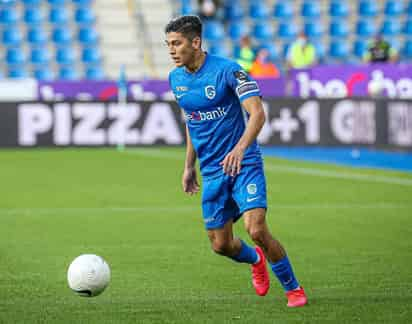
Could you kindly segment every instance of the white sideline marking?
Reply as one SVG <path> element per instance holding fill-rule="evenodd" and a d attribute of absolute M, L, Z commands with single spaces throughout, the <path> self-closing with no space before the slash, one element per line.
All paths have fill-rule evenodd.
<path fill-rule="evenodd" d="M 51 208 L 0 208 L 0 215 L 29 214 L 72 214 L 96 212 L 105 213 L 103 212 L 126 213 L 166 213 L 170 212 L 191 213 L 201 213 L 201 207 L 200 204 L 195 206 L 181 206 L 159 207 L 89 207 L 79 208 L 73 207 Z M 387 202 L 389 203 L 354 203 L 320 204 L 301 203 L 291 204 L 270 204 L 267 206 L 271 209 L 405 209 L 403 208 L 412 209 L 412 204 L 400 204 Z"/>
<path fill-rule="evenodd" d="M 384 176 L 355 173 L 350 173 L 346 171 L 340 172 L 314 168 L 302 167 L 294 167 L 274 165 L 269 163 L 268 161 L 265 161 L 265 170 L 272 172 L 284 172 L 314 176 L 331 178 L 349 180 L 369 182 L 400 185 L 412 186 L 412 179 L 406 178 L 402 178 L 395 176 Z M 166 150 L 164 151 L 159 149 L 145 148 L 134 149 L 125 151 L 127 153 L 155 157 L 159 157 L 180 160 L 184 161 L 184 153 L 172 152 Z"/>

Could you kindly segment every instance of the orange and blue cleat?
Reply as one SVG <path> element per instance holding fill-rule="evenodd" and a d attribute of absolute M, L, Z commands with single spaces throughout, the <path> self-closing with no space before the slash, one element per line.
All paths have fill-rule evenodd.
<path fill-rule="evenodd" d="M 287 306 L 290 307 L 299 307 L 303 306 L 307 304 L 307 297 L 303 288 L 304 287 L 300 287 L 294 290 L 287 291 L 286 294 L 288 301 Z"/>
<path fill-rule="evenodd" d="M 256 251 L 259 255 L 260 259 L 258 263 L 252 265 L 252 282 L 255 289 L 257 295 L 261 296 L 265 296 L 267 293 L 269 289 L 270 283 L 269 276 L 266 265 L 266 259 L 264 254 L 260 247 L 256 247 Z"/>

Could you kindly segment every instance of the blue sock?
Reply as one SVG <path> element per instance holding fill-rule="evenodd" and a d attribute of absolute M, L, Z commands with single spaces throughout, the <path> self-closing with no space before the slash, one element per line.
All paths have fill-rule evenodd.
<path fill-rule="evenodd" d="M 238 255 L 232 256 L 230 258 L 237 262 L 243 263 L 254 264 L 258 259 L 258 255 L 256 251 L 253 247 L 248 246 L 246 243 L 241 240 L 240 239 L 241 245 L 241 249 Z"/>
<path fill-rule="evenodd" d="M 287 256 L 285 256 L 285 257 L 275 263 L 270 263 L 273 272 L 279 280 L 285 291 L 289 291 L 295 289 L 299 287 L 299 285 L 296 279 L 291 265 Z"/>

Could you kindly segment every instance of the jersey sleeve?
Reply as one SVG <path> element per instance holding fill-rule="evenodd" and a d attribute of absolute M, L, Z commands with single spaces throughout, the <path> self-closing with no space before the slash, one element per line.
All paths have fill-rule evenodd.
<path fill-rule="evenodd" d="M 231 89 L 235 92 L 241 102 L 246 99 L 250 97 L 257 96 L 261 96 L 260 90 L 258 85 L 256 81 L 252 78 L 243 70 L 239 64 L 233 62 L 228 66 L 226 67 L 225 71 L 226 77 L 226 81 Z"/>

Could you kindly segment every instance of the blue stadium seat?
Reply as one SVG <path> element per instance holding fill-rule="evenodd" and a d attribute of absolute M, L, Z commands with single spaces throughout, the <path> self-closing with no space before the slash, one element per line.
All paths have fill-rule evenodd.
<path fill-rule="evenodd" d="M 48 42 L 48 35 L 44 29 L 40 27 L 32 27 L 34 28 L 30 28 L 27 32 L 27 36 L 26 38 L 29 43 L 41 45 L 39 44 L 46 44 L 44 43 Z"/>
<path fill-rule="evenodd" d="M 208 52 L 213 55 L 216 55 L 224 57 L 229 57 L 229 53 L 226 47 L 221 44 L 213 44 L 208 47 Z"/>
<path fill-rule="evenodd" d="M 25 9 L 24 17 L 24 21 L 28 24 L 39 24 L 44 22 L 45 15 L 41 9 L 37 7 L 29 7 Z"/>
<path fill-rule="evenodd" d="M 329 51 L 329 55 L 332 59 L 343 60 L 347 59 L 349 55 L 349 50 L 348 45 L 346 42 L 338 41 L 332 41 L 330 44 Z"/>
<path fill-rule="evenodd" d="M 270 61 L 274 62 L 280 59 L 281 57 L 281 56 L 277 47 L 274 42 L 270 42 L 262 44 L 258 47 L 258 51 L 260 49 L 267 49 L 270 55 L 269 56 Z"/>
<path fill-rule="evenodd" d="M 57 48 L 55 56 L 57 62 L 62 65 L 69 65 L 73 64 L 76 60 L 76 53 L 72 47 L 61 47 Z"/>
<path fill-rule="evenodd" d="M 298 29 L 296 25 L 296 24 L 289 22 L 282 22 L 278 25 L 278 29 L 277 33 L 278 37 L 279 37 L 283 39 L 292 39 L 296 37 L 298 33 Z"/>
<path fill-rule="evenodd" d="M 243 7 L 237 4 L 229 4 L 231 5 L 226 5 L 224 8 L 224 16 L 226 20 L 230 20 L 237 21 L 243 18 L 245 15 Z"/>
<path fill-rule="evenodd" d="M 59 71 L 59 79 L 64 80 L 74 80 L 79 79 L 79 74 L 75 68 L 71 66 L 65 66 L 67 67 L 62 67 Z"/>
<path fill-rule="evenodd" d="M 31 49 L 30 59 L 31 63 L 36 64 L 45 64 L 50 62 L 51 58 L 51 54 L 49 50 L 47 48 L 43 47 L 36 47 Z"/>
<path fill-rule="evenodd" d="M 40 5 L 42 0 L 23 0 L 24 5 L 27 6 L 36 6 Z"/>
<path fill-rule="evenodd" d="M 94 0 L 72 0 L 76 5 L 80 7 L 81 6 L 90 6 L 92 4 Z"/>
<path fill-rule="evenodd" d="M 23 39 L 23 36 L 19 28 L 9 26 L 9 28 L 4 29 L 2 35 L 2 41 L 4 45 L 9 46 L 15 46 L 20 45 Z"/>
<path fill-rule="evenodd" d="M 251 4 L 249 8 L 249 14 L 252 19 L 256 19 L 256 20 L 260 19 L 264 19 L 268 18 L 270 14 L 269 9 L 266 5 L 266 3 L 264 2 L 256 1 Z"/>
<path fill-rule="evenodd" d="M 316 51 L 316 55 L 319 61 L 319 62 L 323 62 L 324 59 L 326 55 L 326 51 L 324 43 L 320 40 L 316 41 L 312 41 L 311 39 L 311 42 L 314 46 Z"/>
<path fill-rule="evenodd" d="M 26 61 L 26 56 L 23 50 L 19 47 L 13 47 L 7 49 L 5 60 L 6 58 L 6 63 L 10 65 L 20 65 L 25 63 Z"/>
<path fill-rule="evenodd" d="M 407 9 L 407 13 L 409 16 L 409 18 L 412 18 L 412 1 L 410 1 Z"/>
<path fill-rule="evenodd" d="M 337 1 L 335 0 L 331 2 L 329 8 L 329 15 L 332 17 L 347 17 L 349 14 L 349 8 L 347 3 L 342 1 Z"/>
<path fill-rule="evenodd" d="M 412 59 L 412 40 L 406 40 L 404 46 L 402 50 L 402 54 L 405 58 L 410 59 Z"/>
<path fill-rule="evenodd" d="M 84 24 L 92 24 L 94 23 L 96 18 L 94 13 L 92 9 L 88 7 L 80 7 L 82 8 L 77 8 L 75 12 L 75 20 L 77 23 Z"/>
<path fill-rule="evenodd" d="M 96 47 L 87 47 L 82 49 L 82 61 L 86 63 L 98 63 L 101 61 L 102 57 L 100 50 Z"/>
<path fill-rule="evenodd" d="M 234 21 L 228 25 L 228 32 L 229 36 L 233 41 L 237 41 L 243 36 L 248 34 L 249 32 L 249 30 L 246 24 L 242 21 L 234 22 Z"/>
<path fill-rule="evenodd" d="M 55 28 L 52 32 L 52 41 L 58 44 L 65 44 L 69 43 L 73 40 L 73 36 L 71 31 L 70 30 L 70 29 L 62 27 L 57 27 L 59 28 Z"/>
<path fill-rule="evenodd" d="M 396 0 L 387 0 L 384 10 L 385 15 L 390 16 L 397 16 L 401 15 L 404 11 L 405 9 L 403 5 L 402 1 Z"/>
<path fill-rule="evenodd" d="M 305 18 L 319 18 L 321 14 L 321 12 L 319 2 L 311 0 L 307 0 L 303 2 L 301 8 L 301 15 Z"/>
<path fill-rule="evenodd" d="M 412 35 L 412 19 L 410 19 L 406 21 L 403 28 L 403 33 L 406 35 L 404 36 L 411 37 Z"/>
<path fill-rule="evenodd" d="M 292 2 L 286 1 L 280 1 L 282 2 L 277 2 L 274 7 L 274 14 L 273 14 L 275 18 L 284 19 L 292 19 L 294 15 L 294 10 Z"/>
<path fill-rule="evenodd" d="M 269 41 L 273 40 L 274 34 L 274 30 L 271 24 L 270 24 L 266 22 L 258 22 L 253 26 L 252 35 L 253 37 L 260 41 Z"/>
<path fill-rule="evenodd" d="M 204 35 L 203 35 L 206 40 L 214 42 L 215 41 L 220 41 L 224 39 L 225 35 L 224 29 L 222 24 L 220 22 L 216 21 L 209 21 L 205 23 L 204 24 Z"/>
<path fill-rule="evenodd" d="M 374 21 L 370 20 L 361 20 L 357 22 L 356 27 L 356 34 L 359 36 L 366 37 L 370 37 L 375 35 L 377 31 L 376 25 L 375 25 Z"/>
<path fill-rule="evenodd" d="M 70 0 L 48 0 L 49 3 L 53 6 L 60 6 L 65 4 Z"/>
<path fill-rule="evenodd" d="M 9 67 L 7 76 L 10 78 L 27 78 L 29 75 L 25 67 L 17 65 L 18 66 Z"/>
<path fill-rule="evenodd" d="M 382 25 L 380 31 L 384 36 L 392 36 L 400 34 L 402 30 L 402 27 L 399 21 L 400 20 L 385 20 Z"/>
<path fill-rule="evenodd" d="M 58 7 L 53 7 L 50 9 L 49 16 L 49 21 L 54 24 L 66 24 L 68 23 L 70 19 L 70 15 L 68 10 L 64 7 L 60 7 L 56 6 Z"/>
<path fill-rule="evenodd" d="M 360 16 L 371 17 L 377 16 L 379 12 L 376 0 L 361 0 L 358 5 L 358 13 Z"/>
<path fill-rule="evenodd" d="M 87 68 L 85 72 L 85 79 L 92 80 L 101 80 L 105 78 L 105 75 L 103 70 L 100 66 L 96 65 L 96 66 L 87 67 Z"/>
<path fill-rule="evenodd" d="M 18 22 L 20 18 L 17 10 L 13 7 L 5 7 L 0 9 L 0 23 L 3 24 L 8 24 L 6 25 L 14 24 Z"/>
<path fill-rule="evenodd" d="M 191 3 L 192 2 L 183 2 L 181 8 L 180 13 L 181 11 L 181 15 L 187 15 L 194 14 L 195 11 Z"/>
<path fill-rule="evenodd" d="M 363 58 L 368 48 L 368 41 L 363 39 L 357 39 L 354 43 L 352 51 L 353 55 L 359 58 Z"/>
<path fill-rule="evenodd" d="M 330 23 L 329 32 L 330 36 L 335 37 L 341 37 L 343 38 L 348 36 L 349 34 L 349 25 L 346 21 L 342 20 L 335 19 Z"/>
<path fill-rule="evenodd" d="M 99 40 L 99 36 L 95 29 L 92 26 L 86 27 L 85 26 L 81 28 L 80 29 L 78 33 L 78 40 L 82 43 L 91 45 L 97 43 Z"/>
<path fill-rule="evenodd" d="M 35 79 L 44 81 L 53 80 L 54 78 L 54 72 L 47 66 L 39 66 L 35 68 L 33 72 L 33 75 Z"/>
<path fill-rule="evenodd" d="M 324 25 L 314 21 L 312 22 L 308 22 L 304 24 L 304 31 L 306 35 L 310 38 L 317 38 L 322 36 L 324 32 Z"/>

